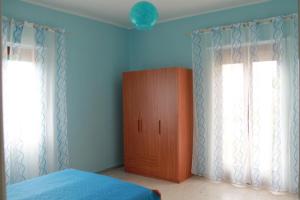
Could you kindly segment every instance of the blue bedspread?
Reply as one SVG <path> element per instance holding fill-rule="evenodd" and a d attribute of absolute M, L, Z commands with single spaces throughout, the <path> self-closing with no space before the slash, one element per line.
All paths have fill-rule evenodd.
<path fill-rule="evenodd" d="M 70 169 L 51 174 L 8 186 L 7 190 L 8 200 L 158 200 L 161 198 L 152 191 L 143 187 L 130 183 L 125 182 L 114 178 Z"/>

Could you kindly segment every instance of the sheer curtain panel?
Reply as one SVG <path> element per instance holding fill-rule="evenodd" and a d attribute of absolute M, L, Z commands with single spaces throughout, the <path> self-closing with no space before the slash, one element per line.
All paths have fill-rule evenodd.
<path fill-rule="evenodd" d="M 19 182 L 29 178 L 46 174 L 67 167 L 69 162 L 68 150 L 67 133 L 66 93 L 65 76 L 66 65 L 65 60 L 65 53 L 64 34 L 63 30 L 51 31 L 47 28 L 43 26 L 26 22 L 4 18 L 2 28 L 3 58 L 3 94 L 4 116 L 4 134 L 6 177 L 7 184 Z"/>
<path fill-rule="evenodd" d="M 5 175 L 5 170 L 4 155 L 4 144 L 3 125 L 3 116 L 2 97 L 2 53 L 0 56 L 0 97 L 0 169 L 1 167 L 0 174 L 0 199 L 6 200 L 6 194 Z M 0 17 L 0 27 L 2 27 L 2 17 Z M 2 42 L 0 45 L 0 52 L 2 52 Z M 2 9 L 2 2 L 0 2 L 0 9 Z M 0 38 L 2 38 L 2 32 L 0 32 Z"/>
<path fill-rule="evenodd" d="M 294 15 L 274 17 L 270 19 L 230 25 L 225 27 L 215 27 L 208 31 L 195 30 L 192 34 L 194 81 L 195 117 L 193 161 L 192 172 L 197 175 L 205 176 L 215 181 L 229 181 L 233 184 L 243 186 L 250 185 L 256 188 L 267 188 L 275 192 L 298 192 L 299 166 L 299 83 L 298 46 L 298 16 Z"/>

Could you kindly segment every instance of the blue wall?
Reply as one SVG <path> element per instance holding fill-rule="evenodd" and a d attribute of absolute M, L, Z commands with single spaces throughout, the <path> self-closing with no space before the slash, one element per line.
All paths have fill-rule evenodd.
<path fill-rule="evenodd" d="M 133 30 L 130 34 L 130 68 L 132 69 L 157 68 L 167 66 L 183 66 L 192 67 L 191 39 L 187 34 L 196 29 L 209 27 L 246 21 L 259 18 L 263 18 L 296 12 L 297 12 L 297 0 L 273 0 L 260 4 L 256 4 L 248 6 L 231 9 L 182 19 L 159 24 L 151 31 L 145 32 Z"/>
<path fill-rule="evenodd" d="M 63 13 L 21 2 L 17 0 L 4 0 L 4 15 L 48 25 L 65 28 L 70 33 L 67 37 L 67 58 L 68 66 L 67 75 L 68 127 L 71 158 L 71 167 L 94 171 L 99 171 L 122 163 L 122 139 L 121 90 L 121 72 L 131 69 L 139 69 L 169 66 L 186 66 L 191 67 L 192 63 L 191 50 L 191 39 L 186 35 L 195 29 L 244 21 L 258 18 L 262 18 L 297 12 L 297 0 L 274 0 L 265 3 L 216 12 L 159 24 L 152 31 L 143 32 L 118 28 L 114 26 Z"/>
<path fill-rule="evenodd" d="M 122 160 L 121 91 L 121 72 L 127 70 L 129 54 L 128 53 L 128 30 L 123 29 L 110 25 L 63 13 L 21 2 L 17 0 L 4 0 L 4 15 L 15 18 L 22 19 L 57 27 L 63 27 L 69 33 L 66 40 L 67 50 L 67 61 L 68 65 L 67 74 L 67 94 L 68 128 L 71 162 L 71 167 L 87 170 L 97 171 L 121 164 Z"/>

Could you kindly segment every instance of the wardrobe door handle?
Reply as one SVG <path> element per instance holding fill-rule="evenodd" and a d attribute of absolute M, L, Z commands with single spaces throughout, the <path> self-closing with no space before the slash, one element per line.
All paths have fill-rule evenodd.
<path fill-rule="evenodd" d="M 140 120 L 138 118 L 138 134 L 140 131 Z"/>
<path fill-rule="evenodd" d="M 161 120 L 159 120 L 159 135 L 161 135 Z"/>
<path fill-rule="evenodd" d="M 143 132 L 143 124 L 141 119 L 140 122 L 140 132 Z"/>
<path fill-rule="evenodd" d="M 10 59 L 11 49 L 11 47 L 9 46 L 7 46 L 7 55 L 8 61 Z"/>

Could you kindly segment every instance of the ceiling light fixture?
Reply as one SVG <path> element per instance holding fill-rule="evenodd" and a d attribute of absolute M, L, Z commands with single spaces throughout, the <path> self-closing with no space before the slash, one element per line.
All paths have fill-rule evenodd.
<path fill-rule="evenodd" d="M 134 25 L 136 29 L 141 30 L 151 30 L 152 28 L 156 23 L 159 16 L 156 7 L 151 3 L 147 1 L 140 1 L 133 6 L 130 12 L 129 18 Z"/>

